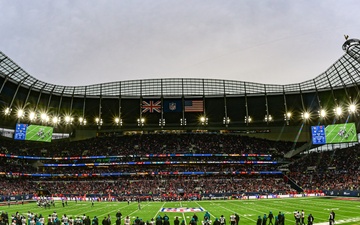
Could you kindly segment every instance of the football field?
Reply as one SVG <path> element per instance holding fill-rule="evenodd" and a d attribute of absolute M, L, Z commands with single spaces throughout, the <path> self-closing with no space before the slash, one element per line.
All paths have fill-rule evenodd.
<path fill-rule="evenodd" d="M 229 216 L 233 213 L 240 215 L 240 225 L 255 225 L 258 216 L 268 215 L 270 211 L 276 216 L 280 211 L 285 214 L 285 224 L 295 225 L 293 212 L 304 210 L 306 217 L 311 213 L 315 219 L 314 223 L 320 225 L 325 225 L 329 224 L 328 219 L 329 215 L 332 210 L 336 213 L 336 224 L 360 224 L 360 203 L 359 198 L 352 199 L 315 197 L 306 197 L 304 198 L 270 199 L 250 200 L 224 200 L 202 201 L 162 202 L 140 202 L 140 209 L 137 202 L 107 202 L 96 202 L 92 208 L 90 201 L 79 201 L 76 203 L 73 201 L 68 201 L 68 205 L 63 208 L 60 201 L 56 202 L 55 208 L 46 209 L 38 207 L 35 203 L 26 203 L 23 205 L 0 206 L 1 211 L 6 211 L 10 216 L 18 212 L 26 216 L 29 210 L 35 214 L 42 214 L 46 221 L 49 214 L 56 211 L 60 218 L 63 214 L 73 218 L 87 214 L 91 219 L 96 215 L 99 219 L 100 224 L 104 217 L 110 214 L 112 219 L 112 224 L 115 224 L 115 215 L 119 209 L 123 215 L 121 224 L 124 224 L 124 217 L 130 216 L 132 223 L 137 216 L 145 221 L 161 216 L 167 215 L 170 219 L 170 224 L 172 225 L 175 217 L 179 217 L 180 221 L 184 219 L 186 225 L 188 225 L 191 218 L 195 213 L 199 219 L 198 225 L 200 225 L 206 211 L 210 213 L 212 222 L 223 214 L 226 219 L 226 224 L 229 225 Z"/>

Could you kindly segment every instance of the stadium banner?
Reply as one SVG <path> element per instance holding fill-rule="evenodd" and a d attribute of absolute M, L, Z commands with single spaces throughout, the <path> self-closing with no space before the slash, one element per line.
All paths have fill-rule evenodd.
<path fill-rule="evenodd" d="M 355 197 L 360 197 L 360 191 L 344 190 L 323 190 L 323 193 L 327 196 L 338 196 Z"/>
<path fill-rule="evenodd" d="M 143 99 L 141 109 L 142 107 L 142 113 L 148 113 L 146 112 L 153 113 L 161 113 L 161 100 L 144 100 Z"/>
<path fill-rule="evenodd" d="M 23 156 L 8 154 L 0 153 L 0 157 L 11 158 L 27 159 L 32 160 L 71 160 L 92 159 L 112 159 L 114 160 L 119 158 L 134 157 L 146 157 L 151 158 L 151 157 L 155 158 L 168 157 L 209 157 L 213 156 L 222 157 L 226 157 L 230 156 L 237 157 L 270 157 L 269 159 L 270 161 L 272 155 L 266 154 L 195 154 L 190 153 L 180 154 L 156 154 L 134 155 L 127 155 L 105 156 L 83 156 L 61 157 L 54 157 L 32 156 Z"/>
<path fill-rule="evenodd" d="M 43 164 L 44 167 L 72 167 L 99 166 L 106 166 L 125 165 L 153 165 L 184 164 L 277 164 L 277 161 L 205 161 L 207 162 L 199 161 L 155 161 L 157 162 L 149 161 L 139 161 L 137 162 L 119 162 L 97 163 L 78 163 L 56 164 Z"/>
<path fill-rule="evenodd" d="M 187 112 L 203 112 L 204 110 L 204 104 L 203 100 L 185 100 L 184 105 L 184 111 Z"/>
<path fill-rule="evenodd" d="M 0 172 L 0 174 L 4 175 L 9 178 L 30 177 L 87 177 L 117 177 L 121 176 L 146 175 L 217 175 L 221 173 L 217 171 L 188 171 L 182 172 L 174 171 L 176 172 L 170 171 L 160 171 L 158 172 L 125 172 L 103 173 L 85 173 L 83 174 L 79 173 L 75 174 L 71 173 L 61 174 L 51 173 L 53 174 L 43 173 L 22 173 L 4 172 Z M 232 174 L 239 175 L 251 175 L 256 174 L 267 175 L 276 174 L 281 175 L 283 171 L 237 171 L 229 172 L 227 171 L 220 174 L 228 175 Z"/>
<path fill-rule="evenodd" d="M 182 112 L 183 108 L 182 105 L 182 101 L 181 99 L 177 99 L 175 100 L 164 100 L 163 103 L 163 110 L 165 113 L 172 112 Z"/>

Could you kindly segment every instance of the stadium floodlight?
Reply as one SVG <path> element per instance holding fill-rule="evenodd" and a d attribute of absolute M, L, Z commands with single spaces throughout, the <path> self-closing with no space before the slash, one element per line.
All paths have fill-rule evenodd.
<path fill-rule="evenodd" d="M 8 114 L 9 116 L 12 110 L 11 108 L 7 107 L 4 109 L 4 115 L 6 115 L 7 116 Z"/>
<path fill-rule="evenodd" d="M 36 118 L 36 113 L 34 111 L 30 111 L 29 115 L 29 119 L 30 121 L 34 121 Z"/>
<path fill-rule="evenodd" d="M 228 117 L 223 117 L 223 124 L 226 125 L 230 124 L 230 118 Z"/>
<path fill-rule="evenodd" d="M 286 119 L 289 120 L 291 119 L 292 115 L 292 113 L 291 112 L 287 112 L 286 115 Z"/>
<path fill-rule="evenodd" d="M 71 124 L 73 121 L 74 120 L 73 117 L 69 116 L 71 115 L 66 115 L 64 118 L 65 123 L 67 124 Z"/>
<path fill-rule="evenodd" d="M 306 120 L 310 119 L 310 113 L 308 112 L 304 112 L 302 113 L 302 117 L 305 121 Z"/>
<path fill-rule="evenodd" d="M 187 121 L 186 118 L 182 119 L 184 118 L 180 118 L 180 125 L 182 126 L 186 126 L 187 125 Z"/>
<path fill-rule="evenodd" d="M 327 113 L 325 109 L 321 109 L 319 112 L 319 117 L 321 118 L 325 118 L 327 115 Z"/>
<path fill-rule="evenodd" d="M 122 126 L 123 124 L 122 119 L 118 117 L 116 117 L 115 116 L 114 121 L 117 126 Z"/>
<path fill-rule="evenodd" d="M 103 124 L 103 120 L 101 118 L 97 117 L 95 119 L 96 124 L 100 126 Z"/>
<path fill-rule="evenodd" d="M 350 104 L 348 108 L 349 113 L 355 113 L 356 111 L 356 105 L 354 104 Z"/>
<path fill-rule="evenodd" d="M 270 115 L 265 115 L 264 120 L 265 122 L 269 122 L 273 121 L 273 119 L 271 115 L 269 114 Z"/>
<path fill-rule="evenodd" d="M 19 119 L 24 117 L 25 113 L 26 112 L 22 109 L 18 109 L 17 112 L 17 118 L 19 118 Z"/>
<path fill-rule="evenodd" d="M 200 120 L 201 125 L 208 125 L 208 118 L 204 116 L 201 116 L 199 120 Z"/>
<path fill-rule="evenodd" d="M 342 114 L 342 108 L 339 106 L 334 109 L 336 117 L 337 116 L 341 116 Z"/>
<path fill-rule="evenodd" d="M 160 117 L 159 122 L 159 126 L 161 127 L 165 126 L 166 122 L 164 118 L 161 119 Z"/>
<path fill-rule="evenodd" d="M 82 125 L 86 125 L 87 124 L 87 120 L 85 118 L 81 117 L 77 120 L 79 120 L 79 124 Z"/>
<path fill-rule="evenodd" d="M 60 118 L 58 116 L 54 116 L 52 119 L 52 123 L 55 125 L 58 125 L 56 124 L 60 123 Z"/>
<path fill-rule="evenodd" d="M 138 118 L 137 121 L 138 126 L 142 126 L 140 127 L 144 126 L 145 122 L 145 118 L 141 117 L 142 118 Z"/>
<path fill-rule="evenodd" d="M 48 117 L 47 113 L 44 112 L 40 114 L 40 118 L 42 122 L 48 122 L 49 120 L 49 115 Z"/>
<path fill-rule="evenodd" d="M 250 116 L 245 116 L 245 123 L 249 123 L 253 120 L 252 119 Z"/>

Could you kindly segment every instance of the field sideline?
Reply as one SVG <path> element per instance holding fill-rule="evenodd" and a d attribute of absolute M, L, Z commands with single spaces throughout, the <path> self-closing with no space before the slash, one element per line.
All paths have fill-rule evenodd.
<path fill-rule="evenodd" d="M 307 217 L 311 212 L 315 219 L 315 224 L 322 225 L 327 225 L 329 215 L 332 209 L 336 214 L 336 224 L 360 224 L 360 199 L 354 200 L 337 200 L 334 198 L 310 197 L 304 198 L 272 199 L 250 200 L 225 200 L 203 201 L 162 202 L 141 202 L 139 211 L 137 202 L 131 202 L 128 206 L 128 202 L 95 202 L 94 207 L 91 206 L 91 202 L 87 201 L 78 201 L 76 204 L 75 201 L 68 201 L 68 206 L 62 207 L 61 201 L 56 201 L 56 205 L 50 209 L 39 208 L 35 203 L 30 203 L 22 205 L 0 206 L 0 210 L 8 212 L 9 216 L 16 213 L 17 211 L 24 215 L 29 211 L 43 215 L 46 221 L 49 214 L 56 211 L 59 216 L 66 214 L 73 217 L 80 216 L 84 214 L 88 215 L 91 219 L 95 216 L 99 217 L 100 225 L 102 219 L 110 213 L 114 225 L 116 219 L 115 215 L 119 209 L 123 215 L 122 224 L 124 224 L 123 220 L 128 214 L 131 218 L 132 222 L 137 216 L 146 221 L 159 215 L 164 216 L 166 213 L 170 218 L 170 224 L 173 225 L 173 220 L 177 215 L 180 221 L 185 218 L 185 224 L 188 225 L 191 218 L 194 212 L 186 212 L 190 207 L 194 210 L 204 210 L 200 212 L 195 212 L 201 221 L 206 211 L 210 213 L 212 222 L 223 214 L 226 219 L 227 225 L 230 225 L 229 217 L 232 213 L 236 213 L 240 215 L 240 225 L 255 224 L 258 216 L 268 215 L 270 210 L 276 216 L 281 210 L 285 215 L 285 224 L 296 224 L 292 213 L 296 210 L 304 210 Z M 185 212 L 165 212 L 164 209 L 173 210 L 175 208 L 183 208 Z"/>

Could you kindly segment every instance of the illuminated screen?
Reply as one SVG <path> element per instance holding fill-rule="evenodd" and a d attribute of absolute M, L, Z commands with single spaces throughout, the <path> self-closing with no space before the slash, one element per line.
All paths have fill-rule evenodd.
<path fill-rule="evenodd" d="M 312 137 L 312 143 L 315 144 L 327 144 L 338 143 L 357 142 L 358 140 L 357 135 L 356 128 L 354 123 L 347 123 L 345 124 L 341 124 L 327 125 L 313 126 L 311 127 Z"/>
<path fill-rule="evenodd" d="M 17 140 L 27 140 L 34 141 L 47 142 L 51 142 L 52 138 L 53 131 L 53 127 L 35 125 L 31 125 L 18 123 L 16 126 L 14 135 L 14 139 Z"/>

